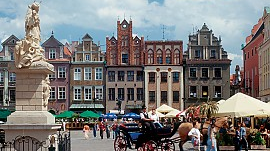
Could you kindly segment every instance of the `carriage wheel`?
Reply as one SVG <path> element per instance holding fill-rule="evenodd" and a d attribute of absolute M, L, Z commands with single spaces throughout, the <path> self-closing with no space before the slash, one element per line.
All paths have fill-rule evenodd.
<path fill-rule="evenodd" d="M 155 142 L 152 140 L 151 140 L 147 142 L 143 145 L 143 151 L 158 151 L 158 147 L 156 143 L 157 142 Z"/>
<path fill-rule="evenodd" d="M 174 143 L 170 140 L 166 140 L 162 142 L 161 147 L 161 151 L 175 151 L 175 147 Z"/>
<path fill-rule="evenodd" d="M 127 149 L 127 143 L 123 136 L 117 136 L 114 142 L 114 150 L 117 151 L 126 151 Z"/>

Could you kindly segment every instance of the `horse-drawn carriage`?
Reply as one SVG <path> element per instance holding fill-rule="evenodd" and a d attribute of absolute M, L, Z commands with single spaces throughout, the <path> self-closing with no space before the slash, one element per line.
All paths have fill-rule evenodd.
<path fill-rule="evenodd" d="M 119 128 L 120 130 L 120 135 L 116 137 L 115 141 L 114 142 L 114 150 L 117 151 L 126 151 L 128 147 L 131 148 L 135 145 L 135 148 L 139 151 L 158 151 L 156 150 L 160 149 L 163 151 L 174 151 L 175 147 L 174 143 L 179 143 L 180 139 L 179 137 L 172 138 L 172 137 L 177 131 L 180 124 L 178 123 L 175 124 L 173 130 L 171 130 L 171 128 L 164 127 L 157 123 L 154 124 L 156 128 L 153 134 L 153 131 L 149 132 L 150 131 L 142 127 L 140 127 L 140 125 L 136 123 L 128 123 L 126 124 L 121 124 Z"/>

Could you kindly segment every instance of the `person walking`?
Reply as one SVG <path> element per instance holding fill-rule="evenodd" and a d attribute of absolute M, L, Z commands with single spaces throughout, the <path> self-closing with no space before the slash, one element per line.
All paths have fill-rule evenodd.
<path fill-rule="evenodd" d="M 215 126 L 215 119 L 212 119 L 208 128 L 208 134 L 207 147 L 207 151 L 217 151 L 217 147 L 215 135 L 216 135 Z"/>
<path fill-rule="evenodd" d="M 118 129 L 119 129 L 117 121 L 113 121 L 115 122 L 112 124 L 113 138 L 114 140 L 118 135 Z"/>
<path fill-rule="evenodd" d="M 89 126 L 86 124 L 85 123 L 83 130 L 85 139 L 89 139 L 89 135 L 88 135 L 90 130 Z"/>
<path fill-rule="evenodd" d="M 188 134 L 189 137 L 191 137 L 192 144 L 194 148 L 194 150 L 196 150 L 200 151 L 200 138 L 202 135 L 199 130 L 198 127 L 198 122 L 196 121 L 193 122 L 193 127 Z"/>
<path fill-rule="evenodd" d="M 245 149 L 245 151 L 248 151 L 248 143 L 246 137 L 246 129 L 245 124 L 246 123 L 242 122 L 240 130 L 240 150 L 242 150 L 242 146 L 244 145 Z"/>
<path fill-rule="evenodd" d="M 93 133 L 94 139 L 96 137 L 97 125 L 96 121 L 95 123 L 94 121 L 93 129 Z"/>
<path fill-rule="evenodd" d="M 105 126 L 102 120 L 99 125 L 100 132 L 100 136 L 102 140 L 103 138 L 103 133 L 105 129 Z"/>
<path fill-rule="evenodd" d="M 106 121 L 105 126 L 106 134 L 108 140 L 110 137 L 110 130 L 109 125 Z"/>
<path fill-rule="evenodd" d="M 235 147 L 235 151 L 239 151 L 240 149 L 240 145 L 239 147 L 240 143 L 240 127 L 238 126 L 236 126 L 235 131 L 235 139 L 234 137 L 235 141 L 234 139 Z"/>

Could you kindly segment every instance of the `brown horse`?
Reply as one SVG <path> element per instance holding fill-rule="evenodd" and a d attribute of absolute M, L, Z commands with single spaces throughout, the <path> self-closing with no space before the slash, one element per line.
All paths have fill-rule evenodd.
<path fill-rule="evenodd" d="M 190 130 L 191 130 L 193 126 L 192 123 L 183 123 L 179 126 L 178 133 L 179 131 L 179 136 L 181 139 L 180 143 L 179 144 L 180 151 L 183 151 L 183 144 L 187 142 L 188 138 L 188 134 Z M 226 117 L 220 117 L 222 118 L 217 118 L 215 124 L 215 131 L 218 132 L 220 128 L 224 126 L 227 127 L 228 127 L 228 121 L 227 123 L 228 118 Z M 210 125 L 210 121 L 206 121 L 203 125 L 201 132 L 203 135 L 207 135 L 208 126 Z"/>

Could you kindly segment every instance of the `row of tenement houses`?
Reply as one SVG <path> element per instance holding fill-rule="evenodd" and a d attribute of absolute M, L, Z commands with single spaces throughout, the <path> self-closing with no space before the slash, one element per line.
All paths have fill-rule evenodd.
<path fill-rule="evenodd" d="M 198 104 L 210 100 L 215 100 L 226 99 L 230 97 L 230 68 L 231 60 L 228 59 L 227 53 L 222 47 L 221 42 L 221 38 L 214 35 L 213 31 L 208 29 L 207 25 L 203 24 L 202 28 L 189 36 L 187 51 L 183 51 L 183 41 L 170 41 L 166 40 L 156 41 L 152 41 L 144 40 L 144 37 L 133 36 L 132 29 L 132 21 L 123 20 L 122 22 L 117 21 L 117 36 L 106 37 L 106 52 L 103 52 L 99 44 L 94 43 L 93 39 L 88 33 L 83 37 L 81 41 L 74 41 L 70 43 L 63 44 L 56 39 L 53 35 L 41 45 L 45 51 L 45 56 L 48 62 L 54 65 L 55 69 L 55 73 L 50 75 L 51 91 L 48 108 L 51 112 L 60 113 L 65 110 L 72 110 L 77 112 L 81 112 L 85 110 L 94 110 L 98 112 L 118 112 L 118 107 L 117 103 L 121 101 L 121 110 L 128 112 L 138 112 L 144 103 L 148 108 L 155 108 L 165 104 L 181 110 L 192 104 Z M 8 64 L 14 62 L 14 47 L 19 39 L 16 36 L 12 35 L 2 43 L 3 49 L 0 53 L 0 107 L 14 109 L 15 105 L 15 92 L 16 74 L 8 72 Z"/>

